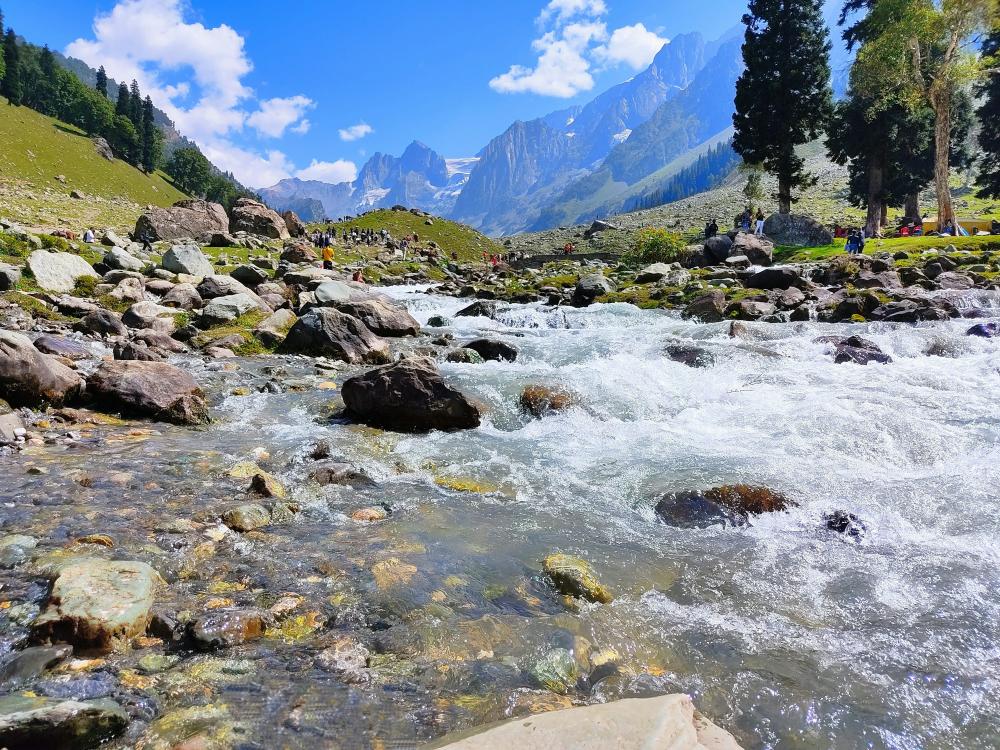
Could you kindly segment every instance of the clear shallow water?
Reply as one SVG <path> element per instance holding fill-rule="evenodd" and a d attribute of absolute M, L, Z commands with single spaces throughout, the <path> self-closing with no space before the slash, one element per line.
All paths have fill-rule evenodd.
<path fill-rule="evenodd" d="M 1000 346 L 964 336 L 968 321 L 912 327 L 799 324 L 750 326 L 748 338 L 729 338 L 727 324 L 701 325 L 622 304 L 577 311 L 516 305 L 497 319 L 457 318 L 447 331 L 459 341 L 492 332 L 520 348 L 518 362 L 441 366 L 447 380 L 484 403 L 488 416 L 480 430 L 403 437 L 327 421 L 333 393 L 316 388 L 323 379 L 340 382 L 352 372 L 320 373 L 305 359 L 247 362 L 235 373 L 193 365 L 215 399 L 216 424 L 197 434 L 162 426 L 157 434 L 116 441 L 98 431 L 93 443 L 65 451 L 50 448 L 12 460 L 12 486 L 0 490 L 13 525 L 60 544 L 59 535 L 100 530 L 117 537 L 120 548 L 174 574 L 169 603 L 198 611 L 218 580 L 247 583 L 243 601 L 293 591 L 321 610 L 327 625 L 303 639 L 259 642 L 240 651 L 267 666 L 233 685 L 210 685 L 212 700 L 224 703 L 254 742 L 292 746 L 408 746 L 448 731 L 504 717 L 523 708 L 532 663 L 552 647 L 614 649 L 622 656 L 623 673 L 571 698 L 596 700 L 681 690 L 693 693 L 699 708 L 750 747 L 988 747 L 1000 745 L 1000 571 Z M 272 453 L 268 463 L 304 506 L 296 521 L 250 539 L 229 535 L 195 564 L 192 552 L 205 536 L 166 535 L 156 530 L 175 517 L 207 519 L 239 494 L 220 474 L 259 445 Z M 768 485 L 800 503 L 792 512 L 760 518 L 748 530 L 676 529 L 657 522 L 652 509 L 663 493 L 737 482 Z M 586 557 L 617 596 L 615 604 L 568 613 L 539 578 L 540 559 L 555 549 Z M 390 654 L 371 687 L 345 687 L 310 665 L 325 636 L 340 631 L 360 633 L 374 649 Z M 306 481 L 308 449 L 319 437 L 380 480 L 376 489 L 319 488 Z M 835 365 L 818 335 L 863 333 L 896 360 L 888 366 Z M 531 421 L 518 408 L 519 393 L 528 384 L 556 385 L 579 395 L 578 408 Z M 468 302 L 393 289 L 423 324 L 433 315 L 450 316 Z M 821 516 L 836 508 L 858 514 L 869 529 L 861 545 L 825 530 Z M 666 343 L 695 342 L 714 352 L 715 366 L 693 370 L 662 356 Z M 280 379 L 302 391 L 227 397 L 234 387 L 263 383 L 265 365 L 282 367 Z M 417 569 L 405 584 L 379 589 L 370 570 L 390 558 Z M 380 502 L 394 509 L 389 521 L 366 527 L 348 520 L 351 509 Z M 497 490 L 485 495 L 444 489 L 434 479 L 474 480 Z M 29 462 L 50 469 L 43 478 L 23 473 Z M 74 481 L 82 471 L 92 478 L 87 488 Z M 192 698 L 165 700 L 167 710 Z"/>

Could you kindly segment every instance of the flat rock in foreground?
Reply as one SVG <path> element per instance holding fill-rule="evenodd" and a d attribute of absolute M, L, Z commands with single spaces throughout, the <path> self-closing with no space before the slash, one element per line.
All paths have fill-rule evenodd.
<path fill-rule="evenodd" d="M 494 750 L 498 748 L 515 748 L 519 750 L 715 750 L 739 750 L 739 745 L 731 735 L 696 712 L 690 697 L 682 693 L 646 699 L 631 699 L 546 713 L 507 722 L 477 734 L 453 741 L 431 745 L 442 750 Z"/>
<path fill-rule="evenodd" d="M 27 406 L 36 407 L 43 403 L 47 403 L 58 406 L 79 396 L 83 386 L 83 380 L 78 374 L 55 358 L 39 351 L 26 336 L 9 331 L 0 331 L 0 397 L 15 406 Z"/>
<path fill-rule="evenodd" d="M 45 250 L 37 250 L 30 255 L 27 261 L 27 265 L 38 285 L 45 290 L 55 292 L 68 293 L 74 290 L 77 280 L 86 277 L 99 279 L 100 275 L 82 257 L 70 253 L 58 252 L 49 252 Z"/>
<path fill-rule="evenodd" d="M 129 723 L 128 714 L 119 706 L 109 699 L 81 701 L 18 695 L 11 695 L 0 698 L 0 747 L 10 750 L 39 750 L 43 748 L 60 748 L 66 750 L 83 750 L 96 747 L 121 734 Z"/>
<path fill-rule="evenodd" d="M 445 383 L 435 363 L 427 358 L 413 358 L 376 368 L 346 381 L 341 390 L 349 417 L 368 425 L 402 432 L 451 431 L 478 427 L 480 423 L 480 410 L 463 394 Z"/>
<path fill-rule="evenodd" d="M 37 642 L 68 643 L 79 649 L 107 653 L 146 631 L 158 576 L 147 563 L 132 561 L 108 561 L 100 559 L 88 559 L 63 568 L 54 583 L 46 610 L 33 622 L 32 635 Z"/>
<path fill-rule="evenodd" d="M 160 362 L 130 361 L 103 362 L 87 381 L 87 393 L 102 407 L 127 414 L 150 418 L 178 424 L 203 424 L 209 421 L 208 408 L 204 395 L 197 382 L 190 374 L 174 366 Z"/>

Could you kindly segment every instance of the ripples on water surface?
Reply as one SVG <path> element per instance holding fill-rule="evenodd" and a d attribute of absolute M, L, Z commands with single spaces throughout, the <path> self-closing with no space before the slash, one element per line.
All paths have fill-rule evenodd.
<path fill-rule="evenodd" d="M 346 687 L 310 666 L 317 646 L 308 638 L 246 649 L 260 667 L 250 681 L 217 687 L 223 700 L 261 746 L 365 746 L 376 737 L 402 747 L 453 729 L 508 716 L 531 681 L 525 670 L 551 647 L 617 649 L 627 672 L 595 686 L 589 701 L 682 690 L 693 694 L 700 709 L 750 747 L 933 748 L 1000 746 L 1000 502 L 1000 400 L 997 396 L 1000 350 L 995 342 L 964 337 L 963 321 L 917 327 L 751 325 L 752 339 L 729 339 L 726 324 L 698 325 L 670 314 L 611 304 L 580 311 L 514 306 L 497 320 L 458 317 L 447 330 L 459 340 L 490 330 L 521 349 L 518 362 L 441 366 L 449 381 L 487 405 L 488 417 L 475 432 L 404 437 L 324 421 L 332 400 L 308 360 L 254 361 L 231 373 L 195 369 L 215 398 L 218 423 L 198 434 L 171 428 L 128 441 L 99 441 L 61 453 L 51 448 L 11 460 L 13 483 L 0 491 L 17 525 L 55 544 L 81 531 L 106 531 L 123 540 L 121 546 L 182 578 L 169 589 L 177 607 L 198 607 L 214 580 L 247 581 L 247 592 L 298 592 L 321 607 L 335 629 L 374 625 L 380 649 L 402 656 L 384 663 L 374 687 Z M 271 451 L 270 462 L 305 507 L 297 520 L 258 539 L 228 538 L 191 573 L 191 541 L 157 532 L 167 520 L 217 512 L 234 494 L 218 475 L 259 445 Z M 652 506 L 666 492 L 737 482 L 767 485 L 800 502 L 790 513 L 761 518 L 748 530 L 676 529 L 656 522 Z M 539 560 L 554 549 L 588 558 L 619 599 L 568 614 L 538 578 Z M 308 448 L 320 437 L 380 480 L 375 490 L 318 489 L 305 481 Z M 890 366 L 835 365 L 819 335 L 862 332 L 895 359 Z M 518 407 L 519 393 L 528 384 L 556 385 L 579 394 L 580 407 L 540 420 L 527 420 Z M 303 392 L 225 397 L 234 387 L 262 382 L 268 364 L 307 384 Z M 395 289 L 423 324 L 433 315 L 450 316 L 468 302 Z M 868 536 L 860 545 L 825 530 L 821 516 L 835 508 L 855 512 L 867 523 Z M 713 367 L 693 370 L 663 357 L 664 345 L 677 340 L 701 344 L 716 355 Z M 380 592 L 372 581 L 371 564 L 390 557 L 417 567 L 408 585 Z M 394 514 L 383 524 L 362 527 L 345 517 L 354 507 L 390 503 Z M 433 479 L 471 480 L 497 490 L 487 495 L 443 490 Z M 43 479 L 23 473 L 29 463 L 50 469 Z M 87 489 L 72 480 L 82 471 L 94 479 Z"/>

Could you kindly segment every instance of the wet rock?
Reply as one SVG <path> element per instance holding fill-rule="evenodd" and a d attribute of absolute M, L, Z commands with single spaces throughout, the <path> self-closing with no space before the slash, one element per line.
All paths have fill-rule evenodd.
<path fill-rule="evenodd" d="M 698 368 L 711 367 L 715 362 L 714 355 L 708 350 L 698 346 L 685 344 L 675 343 L 677 344 L 669 344 L 665 347 L 664 352 L 667 357 L 675 362 L 694 368 Z"/>
<path fill-rule="evenodd" d="M 576 684 L 578 677 L 578 668 L 572 652 L 563 648 L 556 648 L 550 650 L 532 666 L 531 674 L 539 684 L 552 692 L 563 695 L 569 692 Z"/>
<path fill-rule="evenodd" d="M 165 357 L 145 345 L 138 343 L 129 341 L 116 343 L 113 352 L 114 360 L 131 361 L 140 361 L 153 362 L 162 361 Z"/>
<path fill-rule="evenodd" d="M 767 290 L 787 290 L 800 283 L 801 278 L 797 270 L 789 267 L 778 267 L 765 269 L 752 275 L 744 284 L 748 288 Z"/>
<path fill-rule="evenodd" d="M 79 649 L 107 652 L 124 645 L 131 639 L 144 633 L 147 626 L 159 576 L 148 564 L 140 562 L 88 559 L 62 568 L 54 583 L 47 607 L 32 625 L 32 635 L 36 642 L 69 643 Z"/>
<path fill-rule="evenodd" d="M 577 400 L 575 395 L 566 391 L 550 387 L 533 385 L 526 387 L 522 392 L 520 399 L 521 408 L 526 412 L 537 418 L 541 418 L 549 414 L 565 411 L 576 404 Z"/>
<path fill-rule="evenodd" d="M 102 407 L 113 411 L 180 424 L 203 424 L 209 421 L 208 406 L 203 393 L 194 378 L 188 372 L 163 362 L 116 361 L 103 363 L 87 380 L 88 394 Z"/>
<path fill-rule="evenodd" d="M 216 610 L 198 618 L 190 625 L 190 633 L 193 640 L 199 648 L 211 650 L 236 646 L 262 637 L 266 630 L 269 617 L 264 611 L 253 609 Z"/>
<path fill-rule="evenodd" d="M 176 274 L 184 274 L 195 277 L 205 277 L 214 274 L 214 266 L 197 245 L 175 245 L 164 254 L 161 261 L 161 267 Z"/>
<path fill-rule="evenodd" d="M 134 332 L 132 337 L 134 341 L 144 344 L 151 348 L 172 353 L 182 353 L 187 351 L 187 347 L 183 344 L 170 336 L 162 332 L 147 329 Z"/>
<path fill-rule="evenodd" d="M 779 298 L 779 303 L 782 308 L 789 309 L 797 308 L 806 301 L 806 296 L 799 288 L 791 287 L 784 291 Z"/>
<path fill-rule="evenodd" d="M 600 583 L 590 565 L 586 561 L 570 555 L 559 553 L 547 555 L 543 562 L 543 570 L 553 582 L 557 590 L 566 595 L 582 598 L 588 601 L 606 604 L 611 603 L 614 597 L 610 591 Z"/>
<path fill-rule="evenodd" d="M 291 236 L 285 222 L 279 214 L 261 203 L 248 198 L 241 198 L 236 201 L 231 210 L 230 232 L 245 232 L 249 234 L 282 240 L 287 239 Z"/>
<path fill-rule="evenodd" d="M 496 317 L 498 310 L 498 302 L 491 300 L 477 300 L 455 314 L 456 317 L 486 317 L 492 319 Z"/>
<path fill-rule="evenodd" d="M 34 347 L 42 353 L 66 358 L 72 360 L 79 360 L 88 358 L 91 354 L 90 350 L 83 344 L 74 340 L 48 334 L 44 334 L 34 340 Z"/>
<path fill-rule="evenodd" d="M 387 337 L 395 337 L 416 336 L 420 330 L 420 325 L 405 309 L 380 299 L 342 302 L 335 305 L 337 309 L 360 320 L 376 335 Z"/>
<path fill-rule="evenodd" d="M 352 638 L 346 637 L 338 640 L 318 654 L 316 658 L 316 666 L 338 676 L 344 683 L 355 684 L 368 682 L 371 678 L 367 668 L 368 659 L 370 655 L 369 650 Z"/>
<path fill-rule="evenodd" d="M 990 322 L 976 324 L 967 330 L 966 335 L 987 338 L 991 338 L 1000 336 L 1000 323 Z"/>
<path fill-rule="evenodd" d="M 599 297 L 614 291 L 614 286 L 603 274 L 592 274 L 583 277 L 579 280 L 574 290 L 571 300 L 571 304 L 575 307 L 586 307 L 592 304 Z"/>
<path fill-rule="evenodd" d="M 426 358 L 414 358 L 377 368 L 348 380 L 343 384 L 342 393 L 348 416 L 364 424 L 406 432 L 420 432 L 432 430 L 457 430 L 478 427 L 480 423 L 479 409 L 465 396 L 445 383 L 433 361 Z"/>
<path fill-rule="evenodd" d="M 464 347 L 477 352 L 484 360 L 501 361 L 516 361 L 518 354 L 518 350 L 514 347 L 500 340 L 483 338 L 466 343 Z"/>
<path fill-rule="evenodd" d="M 952 272 L 945 272 L 936 276 L 934 280 L 940 289 L 951 290 L 967 290 L 972 288 L 976 285 L 971 278 L 963 274 Z"/>
<path fill-rule="evenodd" d="M 161 300 L 163 306 L 184 310 L 188 310 L 200 309 L 204 304 L 203 300 L 194 285 L 187 283 L 182 283 L 176 285 L 165 294 Z"/>
<path fill-rule="evenodd" d="M 359 522 L 372 523 L 384 520 L 388 517 L 388 511 L 384 508 L 376 506 L 360 508 L 353 511 L 350 515 L 351 519 Z"/>
<path fill-rule="evenodd" d="M 28 257 L 27 266 L 37 284 L 43 289 L 48 291 L 66 293 L 73 291 L 77 281 L 83 278 L 100 278 L 99 274 L 80 256 L 68 253 L 37 250 Z"/>
<path fill-rule="evenodd" d="M 655 509 L 658 517 L 669 525 L 684 528 L 706 528 L 717 525 L 745 526 L 749 524 L 751 517 L 762 514 L 787 510 L 796 504 L 783 495 L 764 487 L 744 485 L 724 485 L 704 492 L 692 491 L 669 494 L 660 500 Z"/>
<path fill-rule="evenodd" d="M 223 523 L 232 530 L 243 533 L 266 527 L 271 524 L 271 512 L 261 505 L 253 503 L 246 503 L 230 509 L 223 513 L 222 518 Z"/>
<path fill-rule="evenodd" d="M 726 316 L 730 318 L 735 318 L 739 320 L 749 321 L 758 320 L 775 314 L 776 308 L 772 303 L 746 299 L 734 303 L 726 308 Z"/>
<path fill-rule="evenodd" d="M 866 365 L 872 362 L 880 364 L 888 364 L 892 362 L 892 358 L 884 353 L 875 343 L 860 336 L 852 336 L 835 342 L 834 360 L 837 364 L 852 363 L 862 365 Z"/>
<path fill-rule="evenodd" d="M 332 308 L 313 309 L 293 325 L 280 347 L 281 352 L 307 354 L 315 356 L 326 356 L 355 364 L 363 363 L 372 364 L 383 363 L 389 361 L 389 350 L 387 342 L 376 336 L 358 319 Z"/>
<path fill-rule="evenodd" d="M 333 461 L 321 464 L 314 468 L 310 475 L 311 479 L 322 486 L 338 485 L 356 487 L 354 488 L 374 486 L 375 482 L 369 475 L 349 464 Z"/>
<path fill-rule="evenodd" d="M 867 535 L 867 527 L 861 518 L 852 513 L 844 511 L 838 510 L 827 514 L 823 518 L 827 529 L 846 536 L 856 541 L 860 541 Z"/>
<path fill-rule="evenodd" d="M 484 358 L 476 351 L 466 347 L 451 350 L 445 357 L 448 362 L 464 364 L 481 364 L 485 362 Z"/>
<path fill-rule="evenodd" d="M 83 380 L 77 373 L 51 356 L 38 351 L 27 337 L 14 332 L 0 330 L 0 396 L 12 405 L 37 407 L 44 403 L 59 406 L 80 396 L 83 388 Z"/>
<path fill-rule="evenodd" d="M 137 238 L 149 233 L 153 240 L 172 240 L 207 237 L 214 233 L 228 231 L 229 220 L 224 207 L 219 204 L 201 200 L 184 200 L 176 203 L 170 208 L 155 208 L 140 216 L 136 224 L 134 234 Z"/>
<path fill-rule="evenodd" d="M 34 679 L 72 654 L 72 646 L 30 647 L 7 655 L 0 663 L 0 688 L 7 690 L 13 690 Z"/>
<path fill-rule="evenodd" d="M 694 299 L 683 311 L 683 317 L 696 319 L 706 323 L 719 322 L 725 318 L 726 298 L 724 293 L 720 291 L 713 291 Z"/>
<path fill-rule="evenodd" d="M 260 471 L 251 478 L 250 492 L 263 497 L 282 499 L 286 497 L 286 490 L 276 478 L 264 471 Z"/>
<path fill-rule="evenodd" d="M 45 748 L 64 750 L 88 750 L 99 746 L 123 733 L 129 722 L 128 714 L 111 700 L 82 701 L 10 695 L 0 698 L 0 746 L 9 750 L 41 750 Z"/>

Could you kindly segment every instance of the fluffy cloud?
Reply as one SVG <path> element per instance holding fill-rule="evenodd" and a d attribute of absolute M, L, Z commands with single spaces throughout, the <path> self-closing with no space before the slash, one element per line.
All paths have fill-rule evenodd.
<path fill-rule="evenodd" d="M 374 132 L 372 127 L 363 122 L 344 129 L 339 129 L 338 133 L 342 141 L 349 142 L 359 140 Z"/>
<path fill-rule="evenodd" d="M 294 173 L 295 167 L 281 151 L 273 150 L 260 154 L 236 144 L 232 138 L 249 127 L 266 137 L 279 138 L 290 128 L 294 132 L 305 132 L 309 125 L 302 115 L 315 104 L 303 95 L 255 102 L 253 91 L 244 81 L 253 69 L 242 35 L 226 24 L 213 27 L 185 20 L 186 0 L 119 0 L 112 10 L 95 18 L 92 39 L 78 39 L 67 46 L 65 54 L 81 59 L 95 68 L 103 64 L 110 75 L 120 81 L 135 81 L 176 124 L 180 132 L 197 142 L 207 157 L 221 169 L 233 172 L 242 183 L 257 187 L 271 184 Z"/>
<path fill-rule="evenodd" d="M 334 162 L 322 162 L 313 160 L 309 167 L 298 171 L 296 177 L 306 180 L 317 180 L 333 184 L 345 182 L 353 182 L 357 177 L 357 166 L 352 162 L 345 160 L 338 160 Z"/>
<path fill-rule="evenodd" d="M 615 29 L 609 36 L 603 17 L 609 12 L 604 0 L 551 0 L 541 12 L 537 20 L 544 33 L 532 42 L 532 48 L 539 54 L 535 67 L 513 64 L 507 72 L 491 79 L 488 86 L 500 93 L 532 93 L 541 95 L 568 98 L 593 88 L 595 83 L 591 70 L 594 63 L 610 66 L 624 63 L 635 69 L 646 67 L 666 41 L 640 23 Z"/>
<path fill-rule="evenodd" d="M 247 124 L 255 129 L 262 135 L 273 138 L 279 138 L 283 136 L 286 130 L 297 124 L 300 129 L 303 123 L 308 131 L 308 121 L 302 119 L 305 112 L 315 106 L 312 100 L 302 95 L 285 98 L 275 98 L 260 102 L 260 109 L 247 118 Z M 294 132 L 304 132 L 296 128 Z"/>
<path fill-rule="evenodd" d="M 606 44 L 595 49 L 594 54 L 596 58 L 610 64 L 624 63 L 635 70 L 640 70 L 649 66 L 655 56 L 669 40 L 661 37 L 654 32 L 647 29 L 641 22 L 634 25 L 622 27 L 615 30 Z"/>

